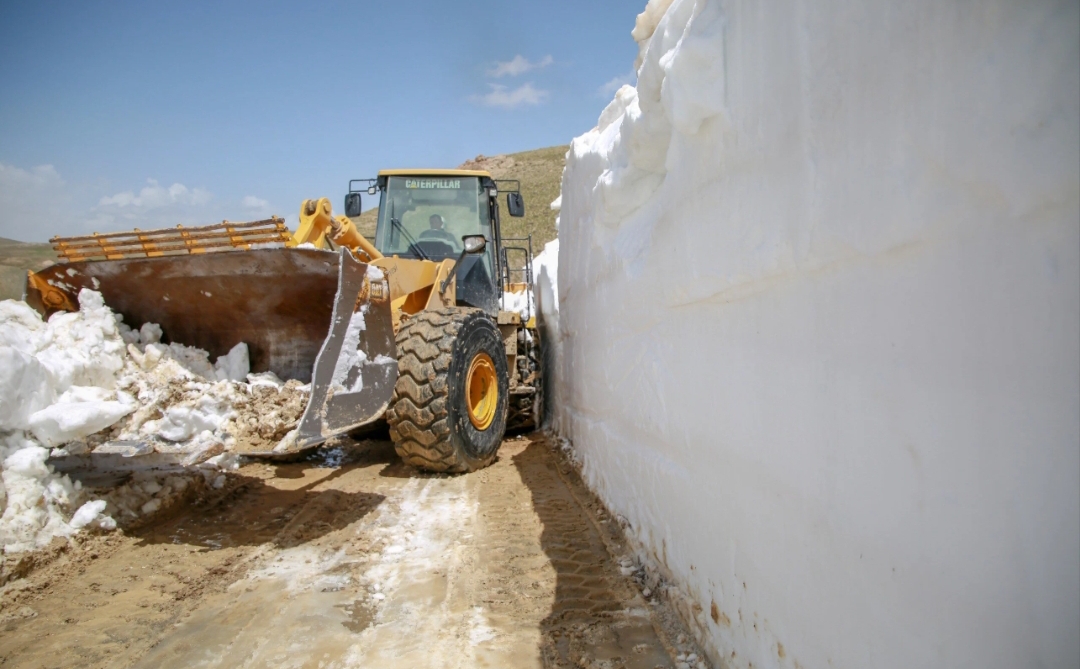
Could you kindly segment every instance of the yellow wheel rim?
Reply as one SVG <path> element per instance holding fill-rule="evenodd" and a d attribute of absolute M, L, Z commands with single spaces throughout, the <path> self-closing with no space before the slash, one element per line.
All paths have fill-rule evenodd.
<path fill-rule="evenodd" d="M 481 352 L 474 357 L 470 365 L 466 380 L 466 388 L 469 417 L 474 427 L 479 430 L 486 430 L 494 420 L 498 401 L 498 384 L 494 363 L 488 354 Z"/>

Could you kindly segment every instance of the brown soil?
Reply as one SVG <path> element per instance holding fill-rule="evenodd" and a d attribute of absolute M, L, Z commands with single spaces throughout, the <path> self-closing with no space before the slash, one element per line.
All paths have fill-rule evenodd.
<path fill-rule="evenodd" d="M 259 452 L 271 451 L 285 437 L 288 432 L 297 426 L 309 399 L 309 394 L 298 389 L 301 384 L 294 380 L 289 380 L 281 390 L 273 387 L 253 385 L 249 397 L 242 397 L 235 402 L 233 407 L 237 415 L 230 430 L 236 441 L 231 450 L 238 453 Z"/>
<path fill-rule="evenodd" d="M 140 528 L 59 544 L 26 563 L 0 591 L 0 667 L 543 667 L 633 668 L 676 667 L 676 653 L 696 650 L 677 641 L 684 632 L 667 607 L 641 597 L 620 532 L 565 460 L 539 435 L 505 441 L 493 466 L 472 474 L 457 476 L 422 474 L 400 463 L 388 441 L 351 442 L 299 463 L 248 463 L 220 490 L 205 489 Z"/>

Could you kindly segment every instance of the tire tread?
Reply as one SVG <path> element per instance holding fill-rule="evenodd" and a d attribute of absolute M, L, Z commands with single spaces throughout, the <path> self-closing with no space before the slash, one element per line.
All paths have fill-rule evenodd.
<path fill-rule="evenodd" d="M 483 313 L 480 309 L 456 308 L 444 311 L 425 311 L 411 317 L 399 330 L 396 340 L 399 356 L 399 375 L 386 417 L 396 452 L 406 464 L 425 470 L 439 472 L 463 472 L 472 469 L 451 443 L 447 397 L 447 376 L 457 336 L 467 318 Z M 494 454 L 482 466 L 494 459 Z"/>

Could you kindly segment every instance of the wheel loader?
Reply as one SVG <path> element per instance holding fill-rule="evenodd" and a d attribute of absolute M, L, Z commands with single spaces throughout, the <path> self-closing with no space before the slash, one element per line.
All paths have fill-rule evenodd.
<path fill-rule="evenodd" d="M 509 216 L 525 215 L 518 181 L 495 180 L 486 170 L 383 170 L 373 179 L 350 180 L 343 215 L 334 216 L 327 198 L 303 201 L 295 233 L 280 219 L 151 230 L 51 239 L 61 261 L 45 270 L 27 273 L 26 301 L 46 317 L 60 310 L 76 311 L 81 288 L 100 290 L 109 306 L 135 328 L 148 321 L 161 325 L 165 340 L 198 347 L 220 357 L 241 341 L 248 345 L 252 372 L 272 371 L 281 378 L 310 382 L 310 398 L 295 430 L 271 449 L 250 455 L 285 457 L 314 448 L 330 439 L 385 419 L 398 454 L 411 466 L 438 472 L 467 472 L 491 463 L 506 430 L 538 425 L 542 404 L 540 337 L 527 295 L 532 294 L 531 239 L 501 237 L 499 195 L 505 194 Z M 361 234 L 353 220 L 360 215 L 363 194 L 380 197 L 373 241 Z M 527 305 L 521 310 L 505 310 L 507 300 Z"/>

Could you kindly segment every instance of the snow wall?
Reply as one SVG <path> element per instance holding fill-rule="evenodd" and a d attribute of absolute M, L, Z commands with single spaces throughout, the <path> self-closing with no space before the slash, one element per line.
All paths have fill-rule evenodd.
<path fill-rule="evenodd" d="M 1080 665 L 1080 95 L 1080 14 L 1077 2 L 769 2 L 652 0 L 634 30 L 641 47 L 637 86 L 620 89 L 594 129 L 573 141 L 563 181 L 557 277 L 541 266 L 538 299 L 552 346 L 553 428 L 571 441 L 586 477 L 683 594 L 714 664 L 732 667 L 1075 667 Z"/>

